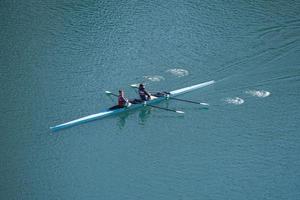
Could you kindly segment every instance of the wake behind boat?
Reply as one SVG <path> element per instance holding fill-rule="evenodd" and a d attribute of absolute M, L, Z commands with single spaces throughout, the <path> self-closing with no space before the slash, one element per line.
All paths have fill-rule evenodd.
<path fill-rule="evenodd" d="M 56 131 L 81 124 L 98 119 L 104 118 L 110 116 L 136 109 L 141 108 L 145 106 L 153 107 L 165 110 L 172 111 L 176 112 L 176 110 L 169 109 L 167 108 L 162 108 L 154 105 L 166 100 L 171 99 L 172 99 L 184 101 L 192 103 L 191 102 L 193 101 L 184 100 L 175 98 L 175 96 L 181 95 L 186 93 L 212 84 L 216 81 L 212 80 L 206 82 L 179 89 L 168 92 L 160 92 L 153 94 L 154 98 L 145 102 L 147 103 L 145 104 L 142 102 L 137 102 L 133 103 L 130 107 L 127 107 L 110 110 L 108 109 L 98 113 L 90 115 L 61 124 L 51 127 L 49 128 L 53 131 Z M 181 111 L 177 111 L 177 113 L 184 113 Z M 196 103 L 198 102 L 193 102 Z"/>

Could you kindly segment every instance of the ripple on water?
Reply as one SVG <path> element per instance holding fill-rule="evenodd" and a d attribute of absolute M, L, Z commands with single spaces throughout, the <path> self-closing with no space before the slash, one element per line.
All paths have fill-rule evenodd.
<path fill-rule="evenodd" d="M 175 69 L 170 69 L 166 70 L 166 72 L 171 74 L 177 77 L 179 77 L 188 76 L 189 74 L 189 72 L 187 70 L 178 68 L 173 68 Z"/>
<path fill-rule="evenodd" d="M 225 101 L 226 102 L 229 104 L 240 105 L 244 103 L 244 100 L 243 99 L 238 97 L 233 97 L 235 98 L 226 98 Z"/>
<path fill-rule="evenodd" d="M 244 93 L 257 97 L 264 98 L 270 96 L 271 93 L 269 91 L 259 90 L 261 91 L 257 90 L 249 90 Z"/>
<path fill-rule="evenodd" d="M 156 75 L 152 75 L 154 76 L 144 76 L 142 77 L 148 80 L 153 82 L 157 82 L 165 80 L 166 79 L 162 76 Z"/>

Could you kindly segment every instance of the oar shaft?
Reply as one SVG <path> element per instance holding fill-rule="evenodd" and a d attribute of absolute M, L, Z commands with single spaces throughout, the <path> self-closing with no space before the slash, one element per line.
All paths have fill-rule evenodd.
<path fill-rule="evenodd" d="M 197 104 L 202 104 L 199 102 L 197 102 L 189 100 L 179 99 L 174 97 L 170 97 L 170 99 L 172 99 L 184 102 L 192 103 Z"/>
<path fill-rule="evenodd" d="M 152 105 L 147 105 L 146 103 L 147 106 L 155 108 L 164 110 L 178 113 L 183 113 L 181 114 L 185 113 L 183 111 L 179 111 L 167 108 L 163 108 L 158 106 Z"/>

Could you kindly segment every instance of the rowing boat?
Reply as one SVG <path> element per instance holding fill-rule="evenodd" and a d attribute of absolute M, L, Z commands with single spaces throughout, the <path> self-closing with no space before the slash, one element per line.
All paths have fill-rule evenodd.
<path fill-rule="evenodd" d="M 136 109 L 141 108 L 145 106 L 145 104 L 141 103 L 137 103 L 139 104 L 133 104 L 129 107 L 121 108 L 113 110 L 108 109 L 98 113 L 90 115 L 77 119 L 61 124 L 51 127 L 49 128 L 53 131 L 57 131 L 66 128 L 81 124 L 98 119 L 114 115 Z M 154 104 L 156 104 L 160 102 L 179 95 L 195 90 L 212 84 L 216 82 L 212 80 L 213 81 L 209 81 L 202 83 L 183 88 L 168 92 L 167 95 L 160 95 L 155 98 L 150 100 L 146 102 L 146 106 L 148 105 L 150 106 Z"/>

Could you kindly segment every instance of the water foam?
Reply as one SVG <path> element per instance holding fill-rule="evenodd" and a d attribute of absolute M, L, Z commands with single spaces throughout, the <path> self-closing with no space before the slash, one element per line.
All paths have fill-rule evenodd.
<path fill-rule="evenodd" d="M 166 70 L 166 72 L 171 74 L 177 77 L 179 77 L 188 76 L 189 74 L 189 72 L 187 70 L 178 68 L 173 68 L 175 69 L 170 69 Z"/>
<path fill-rule="evenodd" d="M 142 77 L 148 80 L 154 82 L 158 82 L 166 79 L 162 76 L 156 75 L 152 75 L 154 76 L 144 76 Z"/>
<path fill-rule="evenodd" d="M 226 102 L 229 104 L 240 105 L 244 103 L 244 100 L 243 99 L 238 97 L 233 97 L 235 98 L 226 98 L 225 101 Z"/>
<path fill-rule="evenodd" d="M 247 94 L 258 97 L 263 98 L 270 96 L 271 93 L 269 91 L 259 90 L 261 91 L 255 90 L 249 90 L 245 92 Z"/>

